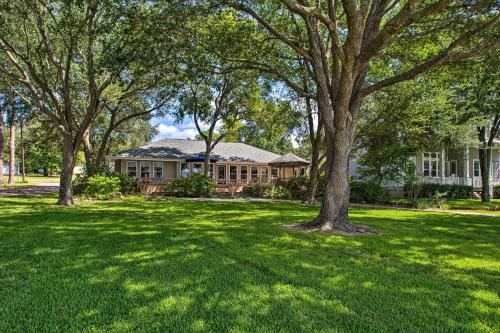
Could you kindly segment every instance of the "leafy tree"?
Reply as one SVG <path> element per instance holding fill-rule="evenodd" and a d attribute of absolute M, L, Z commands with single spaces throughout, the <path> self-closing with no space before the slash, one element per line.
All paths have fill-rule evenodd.
<path fill-rule="evenodd" d="M 327 146 L 326 155 L 326 184 L 320 213 L 314 221 L 304 226 L 328 230 L 336 229 L 350 232 L 360 230 L 348 220 L 349 189 L 348 166 L 360 109 L 366 97 L 386 87 L 411 79 L 438 66 L 459 61 L 482 54 L 500 45 L 496 30 L 499 17 L 495 2 L 454 2 L 450 0 L 428 1 L 409 0 L 405 2 L 380 0 L 364 1 L 277 1 L 225 0 L 224 3 L 253 19 L 266 30 L 272 43 L 281 45 L 293 51 L 300 60 L 309 64 L 311 69 L 310 78 L 315 84 L 313 96 L 323 119 Z M 300 93 L 308 96 L 289 73 L 297 68 L 295 63 L 289 72 L 264 61 L 259 64 L 265 70 L 280 78 Z"/>
<path fill-rule="evenodd" d="M 193 119 L 199 136 L 205 141 L 204 172 L 207 176 L 209 172 L 210 155 L 216 145 L 228 135 L 236 124 L 254 109 L 260 98 L 260 88 L 257 76 L 254 71 L 241 70 L 232 66 L 228 59 L 230 53 L 236 52 L 237 44 L 241 43 L 247 31 L 247 27 L 236 24 L 235 17 L 228 12 L 206 18 L 202 25 L 196 25 L 192 32 L 193 47 L 191 52 L 191 56 L 186 59 L 184 83 L 178 94 L 178 102 L 176 116 L 179 122 L 189 117 Z M 225 125 L 217 130 L 217 125 Z M 208 129 L 202 127 L 207 123 Z"/>
<path fill-rule="evenodd" d="M 482 193 L 481 197 L 483 202 L 489 202 L 491 198 L 490 173 L 492 158 L 492 148 L 500 130 L 500 100 L 498 97 L 498 89 L 500 86 L 500 78 L 498 70 L 498 52 L 494 52 L 484 57 L 463 64 L 461 69 L 464 73 L 462 81 L 456 89 L 456 105 L 468 122 L 477 129 L 477 136 L 480 144 L 479 151 L 479 158 L 482 182 Z"/>
<path fill-rule="evenodd" d="M 408 162 L 413 159 L 416 154 L 428 149 L 435 150 L 445 147 L 454 147 L 467 141 L 468 126 L 463 125 L 460 120 L 460 114 L 452 103 L 453 90 L 443 77 L 448 76 L 444 70 L 437 75 L 428 75 L 417 80 L 409 81 L 373 94 L 367 100 L 363 107 L 360 118 L 355 148 L 361 175 L 380 184 L 387 181 L 400 181 L 405 173 Z"/>

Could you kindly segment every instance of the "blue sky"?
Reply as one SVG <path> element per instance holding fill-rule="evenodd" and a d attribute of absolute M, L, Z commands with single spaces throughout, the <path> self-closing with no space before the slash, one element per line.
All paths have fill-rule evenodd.
<path fill-rule="evenodd" d="M 193 139 L 198 133 L 193 119 L 187 116 L 181 124 L 175 124 L 175 118 L 168 115 L 161 118 L 153 118 L 151 122 L 153 125 L 157 125 L 158 133 L 154 140 L 154 141 L 168 138 L 177 139 L 185 139 L 189 138 Z M 201 128 L 204 130 L 208 128 L 208 124 L 201 124 Z M 216 130 L 217 128 L 220 126 L 216 126 Z"/>

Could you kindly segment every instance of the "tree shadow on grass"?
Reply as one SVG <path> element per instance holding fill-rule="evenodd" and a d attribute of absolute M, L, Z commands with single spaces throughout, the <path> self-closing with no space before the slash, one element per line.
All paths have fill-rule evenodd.
<path fill-rule="evenodd" d="M 355 209 L 351 214 L 354 222 L 369 225 L 381 231 L 381 235 L 353 237 L 286 231 L 282 224 L 302 222 L 314 216 L 318 209 L 294 204 L 211 202 L 172 200 L 94 203 L 69 209 L 46 206 L 36 209 L 14 200 L 0 217 L 0 306 L 0 330 L 43 331 L 95 330 L 100 331 L 327 331 L 379 331 L 494 330 L 498 328 L 498 261 L 500 257 L 498 242 L 499 227 L 496 220 L 465 216 L 412 212 L 395 212 Z"/>

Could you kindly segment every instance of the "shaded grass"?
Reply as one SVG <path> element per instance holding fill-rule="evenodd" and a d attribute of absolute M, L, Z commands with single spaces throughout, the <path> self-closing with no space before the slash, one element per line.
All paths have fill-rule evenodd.
<path fill-rule="evenodd" d="M 354 209 L 351 214 L 354 223 L 370 225 L 381 233 L 354 237 L 286 230 L 282 224 L 306 221 L 314 217 L 318 208 L 289 203 L 202 201 L 171 199 L 149 201 L 137 198 L 111 202 L 86 202 L 77 207 L 55 207 L 52 199 L 0 198 L 0 332 L 15 331 L 51 332 L 60 331 L 118 332 L 249 331 L 273 332 L 330 331 L 443 331 L 498 332 L 500 328 L 500 219 L 410 211 Z"/>

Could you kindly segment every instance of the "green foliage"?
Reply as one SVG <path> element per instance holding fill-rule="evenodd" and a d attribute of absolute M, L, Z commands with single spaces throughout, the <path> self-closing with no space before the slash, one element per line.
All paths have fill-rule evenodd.
<path fill-rule="evenodd" d="M 117 196 L 120 192 L 120 178 L 114 177 L 102 176 L 98 175 L 87 178 L 85 187 L 81 196 L 89 198 L 100 199 L 104 200 L 113 198 Z"/>
<path fill-rule="evenodd" d="M 362 109 L 356 140 L 356 154 L 358 158 L 359 171 L 363 178 L 382 183 L 386 181 L 402 181 L 408 164 L 418 152 L 430 149 L 434 151 L 444 146 L 449 148 L 470 142 L 472 135 L 470 127 L 456 121 L 460 114 L 453 105 L 451 83 L 443 82 L 443 77 L 428 76 L 383 90 L 367 98 Z"/>
<path fill-rule="evenodd" d="M 200 174 L 192 173 L 187 177 L 173 180 L 168 183 L 166 187 L 166 192 L 172 195 L 183 197 L 204 197 L 208 196 L 214 192 L 216 184 L 215 180 L 208 178 L 205 174 Z"/>
<path fill-rule="evenodd" d="M 420 197 L 425 198 L 431 198 L 438 193 L 443 194 L 443 197 L 451 199 L 467 199 L 472 197 L 473 193 L 473 187 L 468 185 L 448 184 L 450 185 L 443 184 L 423 183 L 420 192 Z M 407 190 L 405 187 L 405 191 Z"/>
<path fill-rule="evenodd" d="M 282 186 L 276 185 L 278 186 L 269 186 L 264 189 L 263 197 L 269 199 L 290 199 L 290 194 L 288 190 L 283 186 Z"/>
<path fill-rule="evenodd" d="M 441 193 L 437 192 L 430 198 L 417 200 L 416 204 L 416 208 L 423 209 L 429 209 L 434 208 L 442 209 L 446 209 L 450 208 L 445 197 L 447 193 Z"/>
<path fill-rule="evenodd" d="M 369 182 L 354 182 L 354 181 L 350 183 L 350 201 L 358 203 L 380 203 L 385 202 L 389 200 L 389 191 L 377 183 Z"/>
<path fill-rule="evenodd" d="M 248 186 L 244 187 L 242 193 L 241 191 L 241 195 L 244 197 L 255 198 L 263 198 L 264 196 L 264 192 L 266 188 L 266 186 L 262 186 L 257 185 L 253 186 Z"/>
<path fill-rule="evenodd" d="M 103 174 L 90 177 L 85 174 L 77 175 L 73 183 L 73 191 L 75 195 L 84 197 L 86 196 L 94 198 L 98 198 L 93 195 L 96 189 L 92 189 L 91 186 L 101 186 L 105 192 L 106 190 L 106 186 L 108 186 L 114 190 L 114 185 L 116 182 L 118 185 L 118 192 L 124 195 L 128 195 L 132 194 L 137 193 L 137 181 L 135 177 L 132 177 L 118 173 L 111 173 L 109 174 Z M 113 186 L 109 185 L 104 185 L 111 182 Z M 112 196 L 115 196 L 119 193 L 117 193 Z M 95 185 L 91 185 L 92 182 Z"/>
<path fill-rule="evenodd" d="M 292 199 L 298 200 L 302 200 L 306 197 L 307 193 L 308 185 L 308 178 L 304 177 L 293 177 L 288 180 L 283 186 L 286 188 L 289 193 L 289 197 Z"/>

